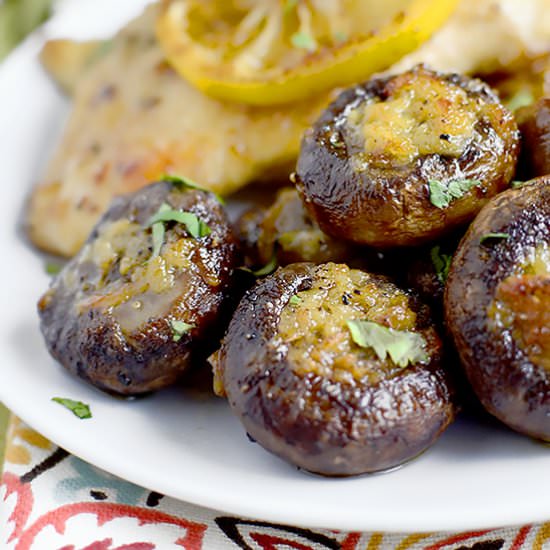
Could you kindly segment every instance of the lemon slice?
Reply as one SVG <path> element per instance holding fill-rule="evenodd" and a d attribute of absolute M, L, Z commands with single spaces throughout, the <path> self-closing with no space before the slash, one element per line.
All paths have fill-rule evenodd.
<path fill-rule="evenodd" d="M 280 104 L 305 98 L 334 87 L 359 82 L 375 72 L 385 69 L 426 40 L 451 14 L 459 0 L 163 0 L 156 28 L 158 39 L 168 59 L 180 74 L 203 92 L 218 98 L 259 105 Z"/>

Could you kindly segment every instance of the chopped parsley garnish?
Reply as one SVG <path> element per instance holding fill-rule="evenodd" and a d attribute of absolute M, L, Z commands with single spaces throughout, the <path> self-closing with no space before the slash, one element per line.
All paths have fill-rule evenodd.
<path fill-rule="evenodd" d="M 63 406 L 72 412 L 76 416 L 81 419 L 91 418 L 92 416 L 89 405 L 82 402 L 66 398 L 57 397 L 53 397 L 51 400 Z"/>
<path fill-rule="evenodd" d="M 151 225 L 152 232 L 153 248 L 151 257 L 153 258 L 159 255 L 162 246 L 164 242 L 165 233 L 165 229 L 164 222 L 159 221 Z M 164 202 L 159 208 L 159 212 L 168 210 L 171 208 Z"/>
<path fill-rule="evenodd" d="M 480 245 L 484 244 L 487 241 L 508 239 L 511 236 L 507 233 L 503 232 L 491 232 L 484 235 L 480 238 Z"/>
<path fill-rule="evenodd" d="M 365 348 L 372 348 L 380 360 L 385 360 L 388 355 L 397 366 L 404 368 L 410 363 L 424 362 L 428 360 L 428 355 L 425 349 L 426 345 L 426 341 L 422 335 L 414 332 L 394 330 L 374 322 L 363 320 L 348 320 L 347 324 L 354 342 L 359 346 Z"/>
<path fill-rule="evenodd" d="M 466 179 L 462 180 L 453 180 L 448 182 L 444 182 L 437 180 L 429 180 L 429 186 L 430 200 L 433 205 L 441 209 L 448 207 L 452 201 L 461 198 L 474 187 L 482 185 L 479 180 Z"/>
<path fill-rule="evenodd" d="M 97 47 L 94 51 L 86 63 L 87 66 L 93 64 L 107 55 L 112 49 L 114 45 L 114 40 L 103 40 Z"/>
<path fill-rule="evenodd" d="M 220 204 L 225 205 L 224 199 L 219 195 L 201 186 L 193 180 L 187 177 L 177 176 L 169 174 L 163 174 L 159 177 L 159 181 L 164 181 L 169 182 L 176 186 L 180 190 L 189 189 L 193 189 L 213 194 Z"/>
<path fill-rule="evenodd" d="M 515 180 L 510 183 L 510 186 L 512 189 L 516 189 L 521 187 L 527 182 L 516 180 Z"/>
<path fill-rule="evenodd" d="M 182 223 L 186 228 L 190 235 L 195 238 L 200 238 L 209 235 L 211 231 L 208 225 L 201 220 L 193 213 L 173 209 L 168 204 L 163 203 L 158 210 L 148 221 L 146 225 L 148 226 L 152 226 L 156 223 L 174 221 L 178 223 Z"/>
<path fill-rule="evenodd" d="M 511 111 L 515 111 L 522 107 L 528 106 L 532 104 L 536 100 L 534 96 L 530 90 L 522 89 L 524 90 L 518 90 L 506 103 L 506 107 Z"/>
<path fill-rule="evenodd" d="M 335 38 L 336 42 L 341 43 L 345 42 L 348 40 L 348 36 L 345 32 L 341 31 L 337 31 L 334 35 L 334 40 Z"/>
<path fill-rule="evenodd" d="M 177 320 L 171 320 L 170 323 L 173 333 L 173 341 L 178 342 L 184 334 L 193 328 L 195 328 L 195 325 L 189 324 L 183 321 Z"/>
<path fill-rule="evenodd" d="M 266 265 L 261 268 L 257 270 L 253 270 L 248 267 L 244 266 L 237 268 L 243 271 L 250 273 L 256 277 L 260 277 L 268 275 L 275 271 L 278 266 L 276 255 L 273 255 L 272 259 Z"/>
<path fill-rule="evenodd" d="M 292 45 L 298 48 L 307 50 L 311 52 L 316 50 L 317 46 L 315 41 L 312 36 L 304 32 L 295 32 L 291 37 L 291 41 Z"/>
<path fill-rule="evenodd" d="M 62 270 L 63 266 L 64 265 L 53 262 L 47 262 L 44 266 L 45 272 L 49 275 L 54 276 L 52 275 L 56 275 Z"/>
<path fill-rule="evenodd" d="M 152 225 L 152 234 L 153 246 L 152 257 L 155 257 L 159 255 L 162 246 L 164 242 L 165 231 L 164 222 L 157 222 Z"/>
<path fill-rule="evenodd" d="M 452 259 L 451 255 L 441 253 L 441 248 L 439 245 L 431 248 L 430 253 L 431 260 L 437 276 L 438 280 L 443 284 L 446 282 L 448 275 Z"/>
<path fill-rule="evenodd" d="M 296 295 L 293 295 L 290 299 L 288 303 L 292 305 L 299 305 L 303 300 L 300 296 Z"/>
<path fill-rule="evenodd" d="M 285 15 L 289 13 L 297 6 L 298 2 L 298 0 L 286 0 L 284 7 L 283 12 Z"/>
<path fill-rule="evenodd" d="M 257 270 L 252 272 L 256 277 L 260 277 L 268 275 L 275 271 L 278 265 L 276 256 L 274 255 L 268 264 L 267 264 L 263 267 Z"/>

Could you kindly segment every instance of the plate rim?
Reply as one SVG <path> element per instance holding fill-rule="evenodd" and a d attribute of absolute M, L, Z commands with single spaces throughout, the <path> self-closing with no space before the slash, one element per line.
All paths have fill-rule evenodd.
<path fill-rule="evenodd" d="M 0 387 L 1 399 L 8 408 L 23 420 L 50 440 L 79 458 L 132 483 L 154 490 L 158 490 L 173 498 L 214 510 L 260 520 L 266 520 L 288 525 L 294 523 L 283 510 L 269 510 L 267 514 L 265 508 L 260 512 L 255 511 L 253 503 L 239 502 L 233 501 L 230 507 L 225 503 L 223 497 L 211 498 L 211 493 L 204 495 L 196 491 L 188 491 L 187 496 L 181 497 L 181 491 L 174 491 L 164 483 L 164 479 L 159 483 L 154 476 L 143 478 L 143 470 L 138 474 L 136 469 L 122 471 L 122 464 L 110 461 L 100 452 L 95 453 L 79 440 L 71 439 L 70 434 L 57 431 L 47 416 L 36 413 L 22 405 L 22 401 L 16 397 L 15 392 L 2 391 L 6 384 Z M 298 524 L 309 527 L 350 531 L 365 531 L 382 530 L 389 533 L 412 532 L 416 533 L 434 530 L 434 524 L 427 521 L 419 523 L 417 515 L 413 519 L 401 517 L 397 525 L 390 523 L 373 525 L 362 521 L 358 522 L 356 517 L 345 524 L 340 520 L 335 524 L 327 523 L 325 516 L 318 521 L 308 516 L 299 518 Z M 457 531 L 475 529 L 488 529 L 534 522 L 547 521 L 550 517 L 550 505 L 544 512 L 543 507 L 530 505 L 505 513 L 501 513 L 498 525 L 489 525 L 486 519 L 482 518 L 477 522 L 468 521 L 468 525 L 458 522 L 436 525 L 436 531 Z M 40 29 L 27 38 L 0 66 L 0 82 L 16 63 L 35 63 L 34 52 L 43 39 L 44 30 Z"/>

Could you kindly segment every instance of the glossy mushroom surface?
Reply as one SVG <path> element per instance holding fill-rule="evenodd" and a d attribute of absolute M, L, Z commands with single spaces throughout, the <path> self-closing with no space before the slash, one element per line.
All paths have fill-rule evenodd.
<path fill-rule="evenodd" d="M 244 296 L 235 313 L 214 364 L 219 391 L 225 391 L 231 407 L 250 436 L 266 449 L 303 469 L 329 476 L 345 476 L 390 469 L 416 456 L 432 444 L 454 417 L 451 386 L 442 365 L 442 348 L 440 339 L 430 319 L 428 308 L 384 277 L 332 263 L 318 265 L 302 263 L 287 266 L 261 281 Z M 349 324 L 365 320 L 368 326 L 387 335 L 413 340 L 410 361 L 400 361 L 369 346 L 359 346 L 353 336 Z"/>
<path fill-rule="evenodd" d="M 550 440 L 550 178 L 546 177 L 533 180 L 516 189 L 509 190 L 497 196 L 483 208 L 461 242 L 452 262 L 446 287 L 445 300 L 446 321 L 469 379 L 477 395 L 486 409 L 513 429 L 536 438 Z"/>
<path fill-rule="evenodd" d="M 520 160 L 520 172 L 523 177 L 532 178 L 550 174 L 550 98 L 546 97 L 541 99 L 532 105 L 521 110 L 518 114 L 518 118 L 520 122 L 519 126 L 522 136 L 522 150 Z"/>
<path fill-rule="evenodd" d="M 103 390 L 124 395 L 133 395 L 159 389 L 173 383 L 190 364 L 193 354 L 223 329 L 220 322 L 223 307 L 231 288 L 233 272 L 239 261 L 237 245 L 224 210 L 212 193 L 180 186 L 170 181 L 162 181 L 116 199 L 97 225 L 81 250 L 56 277 L 38 304 L 42 332 L 50 353 L 68 370 Z"/>
<path fill-rule="evenodd" d="M 343 92 L 323 113 L 303 139 L 297 167 L 297 188 L 306 207 L 324 232 L 336 238 L 377 247 L 389 247 L 419 244 L 435 239 L 472 220 L 488 199 L 506 188 L 514 173 L 519 149 L 519 133 L 513 115 L 501 105 L 496 95 L 482 81 L 455 74 L 445 74 L 432 71 L 423 66 L 418 66 L 407 72 L 393 76 L 373 79 Z"/>

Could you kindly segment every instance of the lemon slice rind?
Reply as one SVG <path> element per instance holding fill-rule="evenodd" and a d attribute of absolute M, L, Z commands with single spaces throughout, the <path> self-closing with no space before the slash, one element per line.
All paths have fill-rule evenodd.
<path fill-rule="evenodd" d="M 459 0 L 412 0 L 407 10 L 401 13 L 377 32 L 362 40 L 350 42 L 334 49 L 333 53 L 319 58 L 314 56 L 309 63 L 306 58 L 298 68 L 279 73 L 276 77 L 262 79 L 260 70 L 256 79 L 232 78 L 231 71 L 223 71 L 228 75 L 221 78 L 214 64 L 206 64 L 202 61 L 208 58 L 208 49 L 189 39 L 180 25 L 186 14 L 180 11 L 177 17 L 170 13 L 170 3 L 166 1 L 157 22 L 157 37 L 169 61 L 180 74 L 193 85 L 208 95 L 221 99 L 256 105 L 275 105 L 301 100 L 338 86 L 350 85 L 364 80 L 374 73 L 384 70 L 421 45 L 443 24 L 453 11 Z M 184 9 L 186 0 L 179 0 L 178 4 Z"/>

